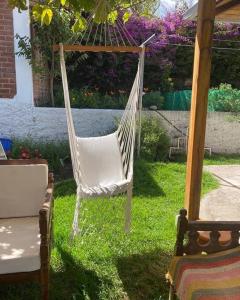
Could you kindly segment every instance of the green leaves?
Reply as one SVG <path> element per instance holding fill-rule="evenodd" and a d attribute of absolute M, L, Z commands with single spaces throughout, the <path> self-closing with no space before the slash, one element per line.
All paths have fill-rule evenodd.
<path fill-rule="evenodd" d="M 158 0 L 147 0 L 139 3 L 139 0 L 43 0 L 36 0 L 32 10 L 34 20 L 38 22 L 42 25 L 49 25 L 55 16 L 53 12 L 58 9 L 66 9 L 77 18 L 72 28 L 74 32 L 85 30 L 86 22 L 84 18 L 77 16 L 79 15 L 81 16 L 89 13 L 94 15 L 94 19 L 96 23 L 103 23 L 107 21 L 111 24 L 115 23 L 118 17 L 119 10 L 126 11 L 123 16 L 123 21 L 127 22 L 131 16 L 132 12 L 128 10 L 131 6 L 135 11 L 139 11 L 141 13 L 148 9 L 149 6 L 154 5 L 152 4 Z M 8 0 L 9 4 L 12 8 L 18 8 L 20 11 L 28 9 L 27 0 Z"/>
<path fill-rule="evenodd" d="M 118 14 L 117 10 L 113 10 L 115 11 L 110 12 L 108 15 L 107 19 L 110 24 L 114 24 L 116 22 L 118 15 Z"/>
<path fill-rule="evenodd" d="M 17 7 L 19 11 L 19 12 L 23 10 L 27 10 L 26 0 L 9 0 L 9 5 L 13 8 Z"/>
<path fill-rule="evenodd" d="M 128 11 L 126 11 L 123 16 L 123 20 L 125 24 L 128 20 L 129 20 L 132 15 L 132 12 Z"/>
<path fill-rule="evenodd" d="M 85 30 L 86 26 L 86 22 L 87 23 L 85 19 L 83 17 L 79 16 L 78 17 L 75 22 L 73 26 L 72 25 L 72 29 L 74 33 Z"/>
<path fill-rule="evenodd" d="M 116 10 L 113 11 L 108 14 L 107 20 L 110 24 L 114 24 L 116 21 L 118 17 L 118 11 Z M 122 18 L 124 23 L 125 23 L 129 20 L 132 15 L 132 12 L 128 10 L 129 11 L 127 11 L 124 13 Z"/>
<path fill-rule="evenodd" d="M 34 20 L 41 23 L 41 25 L 49 25 L 51 23 L 53 15 L 52 9 L 47 6 L 43 5 L 35 4 L 32 10 Z"/>
<path fill-rule="evenodd" d="M 44 8 L 41 15 L 41 24 L 44 25 L 42 24 L 48 25 L 50 24 L 53 16 L 53 14 L 52 10 L 48 8 Z"/>
<path fill-rule="evenodd" d="M 109 5 L 106 0 L 103 0 L 99 2 L 94 18 L 96 23 L 102 23 L 106 21 L 108 17 L 109 11 Z"/>
<path fill-rule="evenodd" d="M 40 22 L 41 22 L 41 17 L 42 9 L 41 5 L 37 4 L 33 6 L 32 11 L 33 17 L 35 21 Z"/>

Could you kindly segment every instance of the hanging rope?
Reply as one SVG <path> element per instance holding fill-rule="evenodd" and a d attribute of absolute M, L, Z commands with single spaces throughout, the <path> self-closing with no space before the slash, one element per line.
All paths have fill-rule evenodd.
<path fill-rule="evenodd" d="M 63 45 L 60 45 L 60 60 L 64 94 L 65 108 L 66 106 L 67 123 L 72 161 L 73 167 L 74 177 L 77 184 L 77 196 L 73 224 L 73 236 L 79 232 L 78 220 L 79 218 L 79 212 L 81 205 L 81 199 L 85 197 L 101 195 L 107 195 L 111 196 L 117 194 L 128 191 L 128 200 L 126 208 L 126 230 L 129 230 L 130 222 L 131 193 L 129 189 L 132 189 L 133 167 L 133 163 L 137 115 L 139 107 L 140 95 L 142 95 L 141 88 L 141 80 L 143 68 L 143 62 L 144 56 L 140 55 L 137 73 L 133 85 L 126 107 L 117 130 L 113 135 L 113 140 L 111 142 L 118 141 L 119 145 L 118 159 L 116 155 L 117 160 L 121 161 L 123 174 L 123 179 L 119 178 L 116 182 L 112 183 L 112 176 L 107 172 L 104 180 L 105 182 L 109 181 L 111 185 L 101 185 L 101 181 L 94 186 L 88 184 L 89 180 L 89 170 L 82 167 L 81 160 L 86 161 L 84 152 L 81 152 L 81 144 L 85 141 L 76 136 L 71 109 L 65 61 L 64 56 Z M 95 145 L 90 147 L 97 152 L 98 150 Z M 114 170 L 117 165 L 115 164 L 111 166 Z M 92 142 L 97 141 L 98 138 L 95 138 Z M 99 170 L 104 174 L 104 169 Z M 93 167 L 95 168 L 94 173 L 96 170 L 96 165 Z"/>
<path fill-rule="evenodd" d="M 91 49 L 90 45 L 107 46 L 112 45 L 110 48 L 126 46 L 132 46 L 132 51 L 139 52 L 139 59 L 137 71 L 127 104 L 121 119 L 117 130 L 112 134 L 106 136 L 91 138 L 81 138 L 76 136 L 70 102 L 69 92 L 66 68 L 64 56 L 64 48 L 62 44 L 59 45 L 60 51 L 60 61 L 66 111 L 68 132 L 74 176 L 77 186 L 77 196 L 73 224 L 73 235 L 76 235 L 79 231 L 78 221 L 81 204 L 81 199 L 86 198 L 100 196 L 110 196 L 120 194 L 127 191 L 127 200 L 125 214 L 126 217 L 125 226 L 127 232 L 130 226 L 130 217 L 132 192 L 133 170 L 134 151 L 137 119 L 141 123 L 142 94 L 143 84 L 144 60 L 145 49 L 144 44 L 136 50 L 136 43 L 129 33 L 125 28 L 120 20 L 117 20 L 113 26 L 107 21 L 101 24 L 94 23 L 94 15 L 100 3 L 98 0 L 98 4 L 92 15 L 88 17 L 86 30 L 83 32 L 78 49 L 83 46 L 80 51 L 83 49 Z M 94 156 L 98 157 L 94 160 Z"/>

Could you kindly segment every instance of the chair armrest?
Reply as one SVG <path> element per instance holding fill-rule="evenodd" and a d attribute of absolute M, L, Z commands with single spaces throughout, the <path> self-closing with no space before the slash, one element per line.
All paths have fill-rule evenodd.
<path fill-rule="evenodd" d="M 54 181 L 53 174 L 49 172 L 48 185 L 42 207 L 39 212 L 39 223 L 41 238 L 41 243 L 44 242 L 44 239 L 48 239 L 51 231 L 51 223 L 53 206 L 54 202 L 53 199 Z"/>
<path fill-rule="evenodd" d="M 182 209 L 178 218 L 177 241 L 175 247 L 175 253 L 177 256 L 185 254 L 195 254 L 204 252 L 209 253 L 214 253 L 234 248 L 239 246 L 240 230 L 240 221 L 188 221 L 187 217 L 187 211 L 184 209 Z M 219 240 L 220 236 L 220 232 L 229 232 L 231 237 L 229 241 L 225 243 L 221 243 Z M 206 243 L 201 242 L 200 237 L 200 232 L 209 232 L 209 239 Z M 188 242 L 184 243 L 186 239 Z"/>
<path fill-rule="evenodd" d="M 50 244 L 52 229 L 52 213 L 54 201 L 53 200 L 53 195 L 54 183 L 53 174 L 49 173 L 48 181 L 48 185 L 43 205 L 39 212 L 39 216 L 40 238 L 41 240 L 40 245 L 40 249 L 41 271 L 41 276 L 45 277 L 47 273 L 48 275 L 50 256 L 50 248 L 51 242 Z"/>

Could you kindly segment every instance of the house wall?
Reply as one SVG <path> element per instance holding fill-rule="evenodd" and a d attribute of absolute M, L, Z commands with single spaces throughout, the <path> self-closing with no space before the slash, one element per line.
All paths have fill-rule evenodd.
<path fill-rule="evenodd" d="M 64 140 L 68 139 L 67 130 L 65 109 L 61 108 L 39 108 L 31 106 L 11 106 L 7 101 L 4 105 L 0 105 L 0 136 L 5 136 L 22 139 L 29 138 L 34 140 L 51 141 Z M 206 146 L 211 147 L 213 152 L 218 153 L 240 153 L 240 122 L 236 120 L 233 114 L 229 113 L 215 113 L 208 113 L 207 124 Z M 77 134 L 84 137 L 91 136 L 97 136 L 111 132 L 115 128 L 116 119 L 121 117 L 123 111 L 115 110 L 81 109 L 73 109 L 73 115 Z M 187 129 L 189 120 L 189 113 L 176 111 L 160 111 L 168 120 L 185 133 Z M 172 140 L 172 144 L 176 143 L 176 138 L 180 136 L 179 132 L 171 126 L 161 117 L 154 112 L 146 112 L 149 114 L 156 115 L 166 129 Z"/>
<path fill-rule="evenodd" d="M 6 100 L 10 100 L 9 102 L 12 106 L 25 104 L 33 105 L 33 87 L 32 70 L 30 65 L 28 61 L 24 57 L 20 57 L 13 54 L 19 51 L 18 45 L 18 41 L 13 38 L 17 34 L 22 37 L 25 36 L 30 38 L 30 22 L 29 11 L 25 11 L 21 13 L 18 13 L 17 9 L 11 10 L 7 5 L 7 0 L 0 0 L 0 28 L 7 29 L 3 36 L 1 41 L 1 30 L 0 33 L 0 62 L 1 60 L 0 69 L 0 85 L 4 87 L 5 90 L 8 85 L 1 80 L 7 76 L 12 76 L 11 83 L 11 87 L 9 86 L 9 92 L 0 94 L 0 107 Z M 1 68 L 1 64 L 8 63 L 8 58 L 10 61 L 8 66 L 10 71 L 8 72 L 7 68 Z M 6 17 L 3 12 L 7 14 L 9 19 L 5 20 L 7 25 L 3 25 L 3 20 L 4 22 Z M 11 17 L 12 19 L 13 25 L 12 29 L 9 29 Z M 15 86 L 14 83 L 14 79 L 15 77 Z"/>
<path fill-rule="evenodd" d="M 1 0 L 0 7 L 0 98 L 13 98 L 16 93 L 16 78 L 15 65 L 14 44 L 14 37 L 13 20 L 13 16 L 12 9 L 8 7 L 8 0 Z"/>
<path fill-rule="evenodd" d="M 32 71 L 32 69 L 28 62 L 24 57 L 20 57 L 15 54 L 18 50 L 18 41 L 15 37 L 17 33 L 21 38 L 22 36 L 31 37 L 31 27 L 30 23 L 29 12 L 25 11 L 19 14 L 17 10 L 12 10 L 8 5 L 8 0 L 1 0 L 0 3 L 0 100 L 16 100 L 33 105 L 42 105 L 50 101 L 50 96 L 49 73 L 46 65 L 46 72 L 37 73 Z M 45 65 L 42 57 L 37 49 L 35 49 L 33 54 L 38 64 Z M 31 0 L 31 4 L 35 3 Z M 24 84 L 24 90 L 23 87 L 23 82 Z"/>

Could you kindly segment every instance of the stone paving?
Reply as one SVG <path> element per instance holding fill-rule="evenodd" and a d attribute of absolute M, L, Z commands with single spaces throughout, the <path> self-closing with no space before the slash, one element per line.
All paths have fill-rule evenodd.
<path fill-rule="evenodd" d="M 200 218 L 204 220 L 227 221 L 240 221 L 240 165 L 220 165 L 218 166 L 205 166 L 204 170 L 209 172 L 213 174 L 219 181 L 220 185 L 218 189 L 212 191 L 205 196 L 201 201 L 200 214 Z"/>

